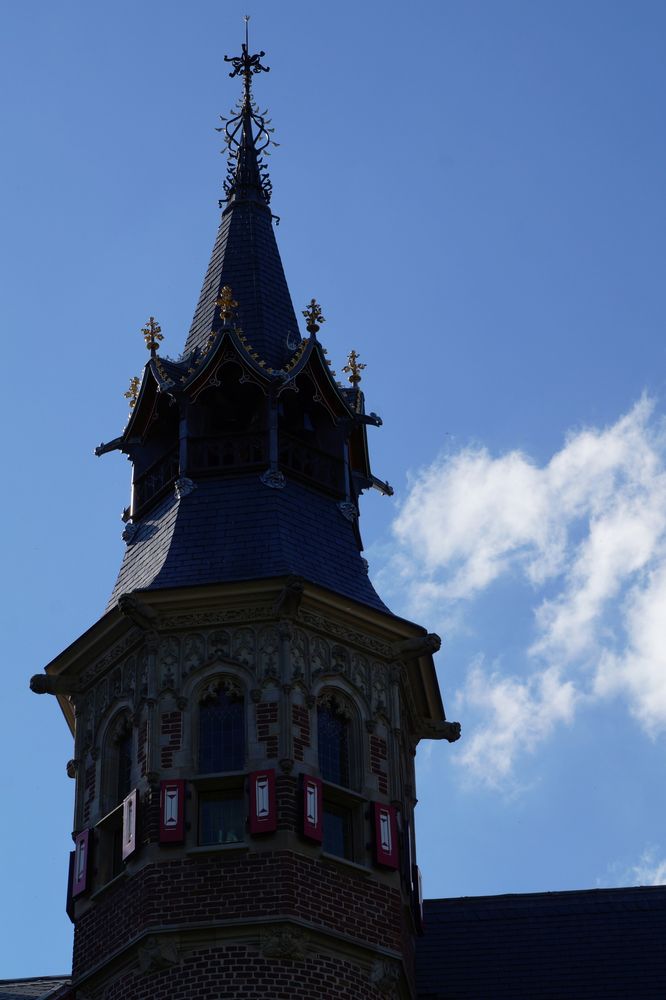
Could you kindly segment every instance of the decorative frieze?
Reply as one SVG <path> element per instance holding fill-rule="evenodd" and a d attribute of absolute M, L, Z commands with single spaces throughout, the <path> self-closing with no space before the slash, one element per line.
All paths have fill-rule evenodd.
<path fill-rule="evenodd" d="M 355 645 L 369 650 L 377 655 L 386 659 L 390 659 L 392 652 L 392 646 L 373 636 L 369 636 L 344 624 L 328 619 L 302 608 L 299 612 L 299 620 L 316 630 L 334 636 L 342 642 Z"/>

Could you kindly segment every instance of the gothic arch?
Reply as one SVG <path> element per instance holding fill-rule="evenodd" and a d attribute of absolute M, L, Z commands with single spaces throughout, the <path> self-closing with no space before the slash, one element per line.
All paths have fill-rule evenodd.
<path fill-rule="evenodd" d="M 364 716 L 356 698 L 338 685 L 326 684 L 316 693 L 316 747 L 323 779 L 355 791 L 360 791 L 365 781 L 366 762 L 364 732 Z M 336 750 L 336 741 L 340 746 Z"/>
<path fill-rule="evenodd" d="M 100 729 L 99 742 L 101 764 L 100 787 L 100 808 L 103 815 L 120 805 L 131 789 L 136 760 L 136 746 L 135 729 L 130 708 L 127 704 L 114 710 Z"/>
<path fill-rule="evenodd" d="M 235 772 L 244 771 L 248 741 L 248 729 L 247 716 L 248 694 L 247 687 L 236 673 L 218 670 L 210 672 L 194 687 L 191 700 L 195 711 L 189 713 L 196 721 L 193 727 L 191 743 L 194 769 L 196 774 Z"/>

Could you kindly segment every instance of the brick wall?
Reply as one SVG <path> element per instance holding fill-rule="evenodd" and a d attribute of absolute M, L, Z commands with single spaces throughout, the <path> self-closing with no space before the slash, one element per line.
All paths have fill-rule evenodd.
<path fill-rule="evenodd" d="M 316 952 L 307 952 L 300 961 L 263 957 L 259 942 L 256 946 L 238 943 L 214 949 L 204 948 L 193 954 L 186 953 L 173 965 L 165 969 L 154 969 L 141 973 L 139 968 L 107 987 L 85 993 L 93 1000 L 163 1000 L 223 1000 L 322 1000 L 386 1000 L 387 994 L 371 984 L 367 969 L 360 968 L 350 961 L 337 960 Z M 392 990 L 388 996 L 397 997 Z"/>
<path fill-rule="evenodd" d="M 388 790 L 388 780 L 385 767 L 388 754 L 388 749 L 386 740 L 371 734 L 370 739 L 370 757 L 372 773 L 376 775 L 378 780 L 378 788 L 381 794 L 387 794 Z"/>
<path fill-rule="evenodd" d="M 181 749 L 182 739 L 182 714 L 179 710 L 170 712 L 163 713 L 161 717 L 160 734 L 161 758 L 161 765 L 162 769 L 169 769 L 173 767 L 174 753 Z"/>
<path fill-rule="evenodd" d="M 270 853 L 251 854 L 225 859 L 218 853 L 184 856 L 152 864 L 112 885 L 76 923 L 74 947 L 74 973 L 77 977 L 152 926 L 172 926 L 257 918 L 300 917 L 321 927 L 345 932 L 370 945 L 377 944 L 400 952 L 402 943 L 400 892 L 374 880 L 371 875 L 345 871 L 335 863 L 283 851 Z"/>
<path fill-rule="evenodd" d="M 293 743 L 294 749 L 294 756 L 297 761 L 304 761 L 304 750 L 310 747 L 311 734 L 310 729 L 310 712 L 306 706 L 294 704 L 292 707 L 292 723 L 295 729 L 298 730 L 298 736 L 294 735 Z"/>
<path fill-rule="evenodd" d="M 276 759 L 278 755 L 278 737 L 276 733 L 272 733 L 271 730 L 277 724 L 278 716 L 278 703 L 274 701 L 270 702 L 261 702 L 256 705 L 257 740 L 264 743 L 265 749 L 265 755 L 267 759 Z"/>

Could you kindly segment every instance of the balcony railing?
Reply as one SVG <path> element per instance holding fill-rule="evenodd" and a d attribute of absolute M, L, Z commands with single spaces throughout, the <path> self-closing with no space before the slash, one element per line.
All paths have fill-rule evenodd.
<path fill-rule="evenodd" d="M 243 434 L 239 433 L 234 435 L 189 439 L 189 466 L 193 474 L 203 474 L 265 467 L 268 463 L 266 436 L 261 434 Z"/>
<path fill-rule="evenodd" d="M 232 435 L 190 439 L 188 445 L 188 471 L 193 477 L 267 469 L 269 462 L 267 434 L 239 433 Z M 336 496 L 344 496 L 344 467 L 342 461 L 281 430 L 279 440 L 279 468 L 288 476 L 311 483 Z M 178 447 L 166 454 L 135 479 L 134 492 L 134 513 L 139 514 L 159 499 L 176 480 L 179 473 Z"/>
<path fill-rule="evenodd" d="M 315 447 L 281 431 L 279 439 L 279 466 L 283 472 L 316 484 L 337 495 L 344 495 L 344 468 L 342 460 L 337 459 Z"/>

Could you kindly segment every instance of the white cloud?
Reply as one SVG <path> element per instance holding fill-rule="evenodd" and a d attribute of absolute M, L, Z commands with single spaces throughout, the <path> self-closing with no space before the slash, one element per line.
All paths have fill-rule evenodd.
<path fill-rule="evenodd" d="M 666 858 L 658 859 L 656 848 L 647 848 L 642 854 L 638 864 L 631 867 L 628 873 L 628 880 L 632 884 L 652 886 L 650 885 L 661 885 L 666 883 Z"/>
<path fill-rule="evenodd" d="M 381 575 L 408 595 L 409 613 L 422 618 L 425 612 L 452 621 L 467 607 L 495 582 L 521 580 L 531 599 L 535 639 L 522 653 L 523 670 L 506 675 L 496 666 L 488 672 L 480 659 L 473 662 L 457 701 L 475 722 L 461 745 L 458 760 L 476 777 L 495 784 L 508 776 L 521 752 L 532 751 L 559 724 L 571 721 L 581 702 L 621 695 L 646 731 L 655 735 L 666 727 L 666 449 L 662 422 L 655 417 L 653 403 L 645 397 L 610 428 L 581 430 L 568 436 L 562 449 L 542 468 L 520 451 L 493 458 L 485 448 L 470 448 L 440 458 L 416 476 L 394 523 L 395 552 Z"/>
<path fill-rule="evenodd" d="M 577 694 L 573 683 L 562 679 L 554 669 L 548 669 L 525 679 L 503 676 L 499 670 L 484 671 L 480 658 L 470 667 L 465 688 L 457 698 L 457 708 L 464 710 L 468 707 L 481 713 L 486 723 L 474 729 L 461 746 L 459 761 L 473 776 L 493 785 L 499 785 L 511 772 L 516 758 L 521 752 L 530 751 L 549 733 L 558 722 L 570 722 L 573 718 Z"/>

